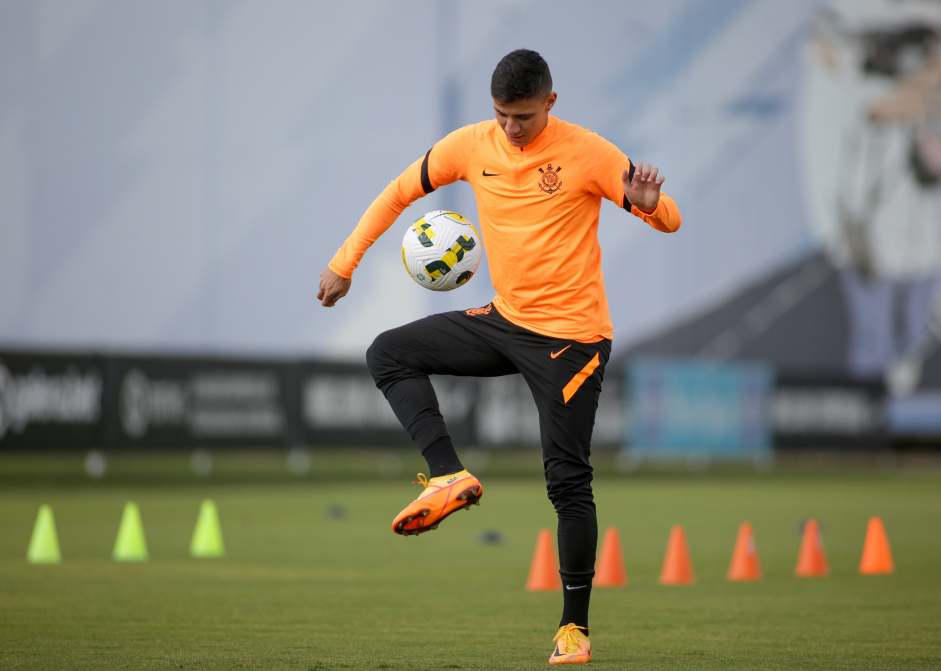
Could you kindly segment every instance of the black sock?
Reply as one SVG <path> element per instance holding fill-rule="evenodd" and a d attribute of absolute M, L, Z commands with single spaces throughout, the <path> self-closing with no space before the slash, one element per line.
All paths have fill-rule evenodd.
<path fill-rule="evenodd" d="M 560 627 L 572 623 L 587 630 L 589 607 L 592 585 L 590 580 L 586 582 L 571 582 L 563 581 L 563 609 Z M 582 631 L 587 635 L 588 631 Z"/>
<path fill-rule="evenodd" d="M 457 455 L 449 436 L 444 436 L 435 440 L 421 451 L 426 461 L 429 469 L 429 479 L 462 471 L 464 467 Z"/>
<path fill-rule="evenodd" d="M 563 584 L 563 608 L 561 626 L 571 623 L 581 627 L 588 627 L 589 607 L 597 544 L 597 521 L 594 512 L 594 505 L 586 506 L 584 515 L 576 518 L 560 517 L 558 525 L 558 541 L 560 564 L 560 572 Z"/>

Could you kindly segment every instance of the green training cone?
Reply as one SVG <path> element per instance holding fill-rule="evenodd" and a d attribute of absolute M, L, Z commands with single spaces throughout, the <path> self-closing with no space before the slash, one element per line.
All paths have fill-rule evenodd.
<path fill-rule="evenodd" d="M 114 559 L 118 561 L 146 561 L 149 557 L 139 509 L 136 503 L 130 501 L 125 505 L 113 553 Z"/>
<path fill-rule="evenodd" d="M 197 522 L 191 542 L 190 553 L 194 558 L 214 558 L 224 556 L 224 546 L 216 504 L 211 499 L 205 499 L 201 505 Z"/>
<path fill-rule="evenodd" d="M 27 553 L 27 559 L 30 563 L 39 564 L 61 563 L 61 557 L 52 509 L 47 503 L 40 506 Z"/>

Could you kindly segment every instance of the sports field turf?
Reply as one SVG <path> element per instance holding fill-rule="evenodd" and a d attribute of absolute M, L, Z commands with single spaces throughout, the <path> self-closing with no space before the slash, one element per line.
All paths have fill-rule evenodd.
<path fill-rule="evenodd" d="M 81 473 L 81 456 L 39 458 L 0 454 L 0 669 L 411 669 L 544 669 L 558 622 L 561 594 L 525 592 L 524 588 L 539 529 L 555 526 L 534 453 L 515 457 L 511 467 L 501 468 L 499 458 L 480 474 L 485 489 L 481 507 L 457 513 L 434 532 L 413 539 L 390 532 L 392 515 L 421 489 L 408 483 L 421 464 L 359 453 L 354 458 L 314 455 L 314 474 L 298 477 L 283 473 L 284 456 L 235 455 L 204 479 L 187 474 L 187 456 L 113 457 L 110 473 L 96 483 Z M 759 475 L 746 472 L 598 474 L 595 487 L 601 530 L 613 525 L 619 530 L 629 586 L 593 590 L 591 669 L 941 669 L 941 470 L 802 468 Z M 877 514 L 884 520 L 897 570 L 891 576 L 859 576 L 858 571 L 867 520 Z M 831 575 L 819 578 L 794 578 L 802 519 L 812 516 L 820 520 Z M 188 548 L 202 499 L 216 501 L 227 554 L 221 559 L 191 559 Z M 111 556 L 124 503 L 139 504 L 150 557 L 146 562 L 116 562 Z M 657 584 L 671 525 L 685 528 L 696 579 L 690 587 Z M 32 565 L 25 557 L 39 505 L 52 505 L 63 558 L 61 565 Z M 738 526 L 751 521 L 764 577 L 755 583 L 730 583 L 725 579 Z"/>

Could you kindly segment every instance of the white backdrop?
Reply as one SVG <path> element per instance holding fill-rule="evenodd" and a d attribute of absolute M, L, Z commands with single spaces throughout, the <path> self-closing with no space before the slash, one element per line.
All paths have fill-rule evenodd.
<path fill-rule="evenodd" d="M 551 66 L 559 99 L 554 114 L 608 136 L 632 158 L 659 165 L 685 217 L 680 234 L 661 235 L 611 204 L 602 207 L 604 265 L 619 347 L 713 304 L 783 265 L 818 249 L 801 196 L 796 113 L 811 14 L 819 3 L 809 0 L 601 0 L 577 4 L 560 0 L 362 1 L 347 3 L 300 0 L 5 0 L 0 3 L 0 345 L 301 355 L 359 359 L 377 331 L 435 311 L 484 305 L 492 295 L 485 269 L 461 290 L 443 296 L 422 290 L 405 275 L 398 250 L 405 226 L 426 210 L 448 207 L 475 219 L 473 196 L 465 184 L 448 187 L 416 204 L 364 258 L 349 296 L 329 311 L 315 301 L 319 273 L 377 193 L 446 131 L 492 116 L 489 75 L 500 57 L 519 46 L 540 50 Z"/>

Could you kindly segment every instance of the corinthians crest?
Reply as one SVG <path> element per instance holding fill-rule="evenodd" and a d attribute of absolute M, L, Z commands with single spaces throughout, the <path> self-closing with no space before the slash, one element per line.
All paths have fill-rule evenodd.
<path fill-rule="evenodd" d="M 562 182 L 557 174 L 561 171 L 561 167 L 554 168 L 550 162 L 545 169 L 541 168 L 538 169 L 542 176 L 541 180 L 538 184 L 539 188 L 546 193 L 551 194 L 561 189 Z"/>

